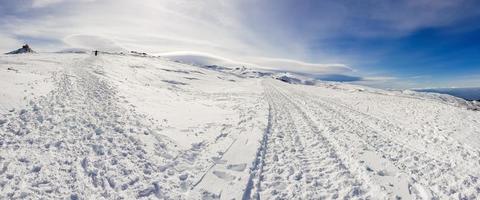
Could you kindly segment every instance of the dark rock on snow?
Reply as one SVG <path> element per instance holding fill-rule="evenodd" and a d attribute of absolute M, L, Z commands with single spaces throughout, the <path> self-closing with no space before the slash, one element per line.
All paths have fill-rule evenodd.
<path fill-rule="evenodd" d="M 16 54 L 31 53 L 37 53 L 31 49 L 28 44 L 26 44 L 22 46 L 22 48 L 16 50 L 11 52 L 5 54 Z"/>

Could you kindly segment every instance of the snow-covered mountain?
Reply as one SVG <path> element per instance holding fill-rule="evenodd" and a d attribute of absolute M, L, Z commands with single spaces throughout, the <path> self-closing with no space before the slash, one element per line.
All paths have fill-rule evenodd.
<path fill-rule="evenodd" d="M 37 53 L 31 49 L 28 44 L 26 44 L 22 46 L 22 48 L 17 49 L 17 50 L 6 53 L 7 54 L 17 54 L 32 53 Z"/>
<path fill-rule="evenodd" d="M 113 54 L 41 53 L 37 54 L 0 56 L 0 195 L 0 199 L 339 199 L 478 199 L 480 184 L 480 114 L 474 106 L 461 99 L 447 95 L 434 95 L 411 91 L 388 91 L 341 83 L 313 81 L 299 75 L 253 70 L 241 66 L 191 65 L 139 53 Z"/>

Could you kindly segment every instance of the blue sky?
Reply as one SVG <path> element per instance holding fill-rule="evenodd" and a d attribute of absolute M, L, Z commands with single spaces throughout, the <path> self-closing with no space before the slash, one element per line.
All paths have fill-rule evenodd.
<path fill-rule="evenodd" d="M 51 51 L 75 47 L 110 50 L 135 50 L 163 54 L 186 54 L 205 55 L 228 62 L 272 69 L 296 72 L 328 80 L 338 80 L 384 88 L 465 87 L 480 87 L 480 5 L 475 0 L 366 0 L 362 1 L 350 0 L 323 1 L 319 0 L 211 0 L 199 1 L 177 0 L 145 0 L 139 1 L 119 0 L 0 0 L 0 51 L 13 50 L 26 41 L 39 51 Z"/>
<path fill-rule="evenodd" d="M 349 64 L 367 73 L 369 72 L 392 75 L 397 79 L 403 80 L 404 87 L 476 87 L 480 86 L 478 80 L 480 73 L 480 29 L 474 29 L 466 31 L 456 32 L 450 32 L 454 27 L 446 28 L 427 28 L 418 30 L 402 37 L 388 38 L 354 38 L 350 37 L 336 38 L 327 42 L 327 46 L 332 47 L 329 53 L 333 54 L 348 55 L 353 57 Z"/>

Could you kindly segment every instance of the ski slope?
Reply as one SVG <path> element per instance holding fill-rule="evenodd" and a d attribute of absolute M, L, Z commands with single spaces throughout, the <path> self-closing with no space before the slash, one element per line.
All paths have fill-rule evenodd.
<path fill-rule="evenodd" d="M 0 199 L 286 199 L 479 199 L 480 192 L 480 112 L 474 110 L 462 100 L 447 96 L 440 98 L 422 94 L 385 91 L 344 84 L 319 83 L 311 86 L 284 83 L 269 76 L 253 76 L 249 73 L 194 66 L 171 61 L 163 58 L 132 55 L 103 55 L 43 53 L 27 55 L 0 55 L 0 183 Z"/>

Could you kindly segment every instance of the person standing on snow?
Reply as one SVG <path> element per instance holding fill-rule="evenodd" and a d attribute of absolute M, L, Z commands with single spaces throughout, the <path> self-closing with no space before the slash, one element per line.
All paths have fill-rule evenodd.
<path fill-rule="evenodd" d="M 95 56 L 99 55 L 98 54 L 98 50 L 95 50 L 94 53 Z"/>

